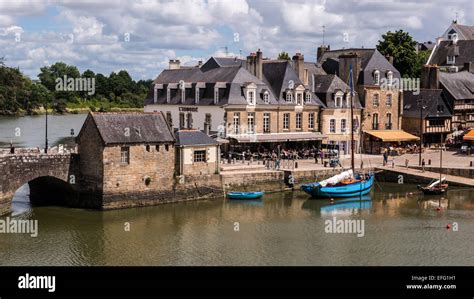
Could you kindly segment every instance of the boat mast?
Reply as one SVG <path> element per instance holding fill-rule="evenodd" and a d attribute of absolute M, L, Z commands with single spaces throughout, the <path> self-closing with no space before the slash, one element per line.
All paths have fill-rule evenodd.
<path fill-rule="evenodd" d="M 443 133 L 441 133 L 441 137 L 440 150 L 440 186 L 442 182 L 441 183 L 442 175 L 442 158 L 443 142 Z"/>
<path fill-rule="evenodd" d="M 353 109 L 353 82 L 352 65 L 350 65 L 350 113 L 351 133 L 351 168 L 354 175 L 354 171 L 355 170 L 354 163 L 354 128 Z"/>

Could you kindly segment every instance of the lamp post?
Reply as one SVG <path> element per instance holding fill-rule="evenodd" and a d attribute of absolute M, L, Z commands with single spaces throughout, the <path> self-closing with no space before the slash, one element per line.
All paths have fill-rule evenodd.
<path fill-rule="evenodd" d="M 48 111 L 47 100 L 45 103 L 45 112 L 46 110 L 45 119 L 45 144 L 44 153 L 47 153 L 48 151 Z"/>

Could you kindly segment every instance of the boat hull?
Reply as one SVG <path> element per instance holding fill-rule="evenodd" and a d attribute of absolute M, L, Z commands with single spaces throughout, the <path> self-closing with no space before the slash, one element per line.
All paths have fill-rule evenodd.
<path fill-rule="evenodd" d="M 317 183 L 304 184 L 301 188 L 303 191 L 309 194 L 314 198 L 346 198 L 351 197 L 362 196 L 370 193 L 372 187 L 374 182 L 374 176 L 372 173 L 367 180 L 353 183 L 347 185 L 331 186 L 323 187 Z"/>
<path fill-rule="evenodd" d="M 421 190 L 424 195 L 441 195 L 445 193 L 447 188 L 447 185 L 440 187 L 423 187 L 419 186 L 418 188 Z"/>
<path fill-rule="evenodd" d="M 227 198 L 231 199 L 246 200 L 258 199 L 262 197 L 264 194 L 264 192 L 230 192 L 228 193 L 227 194 Z"/>

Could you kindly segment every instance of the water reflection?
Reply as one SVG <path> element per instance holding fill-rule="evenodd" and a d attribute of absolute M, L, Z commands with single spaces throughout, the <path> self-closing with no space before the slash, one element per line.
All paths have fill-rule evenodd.
<path fill-rule="evenodd" d="M 334 215 L 352 215 L 359 214 L 363 210 L 371 211 L 372 204 L 372 200 L 371 195 L 365 195 L 361 197 L 358 197 L 339 199 L 332 201 L 325 199 L 308 199 L 302 204 L 302 209 L 305 209 L 319 212 L 321 216 Z"/>

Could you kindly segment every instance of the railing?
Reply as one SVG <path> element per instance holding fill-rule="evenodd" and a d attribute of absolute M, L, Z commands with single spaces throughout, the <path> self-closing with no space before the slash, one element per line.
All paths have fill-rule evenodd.
<path fill-rule="evenodd" d="M 67 154 L 78 153 L 77 145 L 74 147 L 67 147 L 65 146 L 60 144 L 60 145 L 48 148 L 48 152 L 46 153 L 44 152 L 44 148 L 37 147 L 35 148 L 0 148 L 0 156 L 15 155 L 35 155 L 48 154 L 48 155 Z"/>

